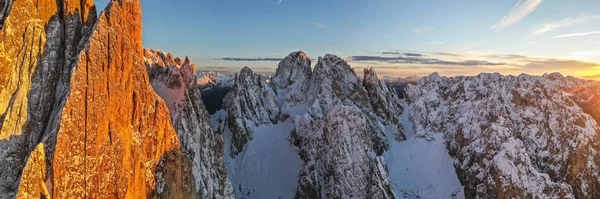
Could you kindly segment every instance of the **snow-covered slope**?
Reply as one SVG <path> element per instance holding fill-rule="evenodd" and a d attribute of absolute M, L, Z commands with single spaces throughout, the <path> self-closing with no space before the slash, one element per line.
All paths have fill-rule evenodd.
<path fill-rule="evenodd" d="M 521 198 L 529 196 L 544 198 L 557 198 L 573 196 L 577 198 L 596 198 L 600 196 L 594 187 L 598 187 L 600 182 L 598 166 L 600 161 L 597 157 L 598 145 L 597 133 L 600 129 L 596 121 L 572 100 L 572 92 L 564 89 L 566 85 L 578 85 L 582 84 L 564 78 L 536 77 L 524 75 L 516 76 L 504 76 L 497 74 L 483 74 L 473 77 L 464 77 L 448 78 L 433 74 L 406 88 L 412 112 L 411 117 L 416 125 L 417 137 L 431 137 L 439 133 L 444 134 L 446 146 L 450 154 L 455 160 L 454 165 L 461 181 L 465 187 L 465 196 L 470 197 L 485 198 L 512 197 Z"/>
<path fill-rule="evenodd" d="M 408 105 L 401 117 L 402 122 L 406 130 L 406 141 L 399 142 L 394 139 L 394 135 L 388 135 L 388 140 L 390 140 L 390 149 L 383 154 L 389 171 L 389 176 L 396 193 L 401 198 L 419 198 L 430 199 L 453 198 L 464 198 L 463 187 L 457 177 L 453 165 L 453 160 L 449 155 L 443 143 L 443 136 L 438 134 L 429 139 L 416 138 L 413 125 L 408 116 L 413 112 Z"/>
<path fill-rule="evenodd" d="M 302 161 L 299 156 L 297 148 L 291 144 L 289 135 L 294 130 L 294 125 L 292 121 L 288 120 L 274 124 L 264 124 L 257 127 L 253 139 L 248 142 L 243 151 L 233 157 L 228 155 L 224 157 L 227 167 L 227 173 L 236 191 L 237 198 L 293 198 L 295 193 L 297 182 L 297 177 L 302 165 Z M 224 127 L 225 147 L 225 154 L 230 154 L 233 135 L 228 126 L 223 124 L 228 114 L 222 110 L 212 115 L 213 124 Z"/>

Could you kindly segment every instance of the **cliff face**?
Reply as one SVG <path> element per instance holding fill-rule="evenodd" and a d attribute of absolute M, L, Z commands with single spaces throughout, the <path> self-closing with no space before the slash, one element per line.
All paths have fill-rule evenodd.
<path fill-rule="evenodd" d="M 279 108 L 277 104 L 277 96 L 269 85 L 266 77 L 259 74 L 255 74 L 250 68 L 244 67 L 240 72 L 235 74 L 235 82 L 232 91 L 226 95 L 223 103 L 226 108 L 228 116 L 227 123 L 233 134 L 231 152 L 231 156 L 237 155 L 252 138 L 258 125 L 278 123 L 279 119 Z"/>
<path fill-rule="evenodd" d="M 314 120 L 307 115 L 296 117 L 295 126 L 295 141 L 299 148 L 300 155 L 305 163 L 303 168 L 300 172 L 296 198 L 332 198 L 397 198 L 389 181 L 384 159 L 376 156 L 373 150 L 373 143 L 370 139 L 371 135 L 367 127 L 367 122 L 361 110 L 351 106 L 336 106 L 331 108 L 323 119 Z"/>
<path fill-rule="evenodd" d="M 0 198 L 50 196 L 54 198 L 78 198 L 87 197 L 98 198 L 193 197 L 195 189 L 189 162 L 181 153 L 180 142 L 172 125 L 167 106 L 152 90 L 144 67 L 141 34 L 141 10 L 139 1 L 129 0 L 113 0 L 97 20 L 93 1 L 58 0 L 40 1 L 11 1 L 11 9 L 0 32 L 0 72 L 5 75 L 0 77 L 0 171 Z M 168 189 L 157 189 L 157 184 L 168 186 Z"/>
<path fill-rule="evenodd" d="M 141 37 L 141 10 L 139 1 L 112 1 L 100 17 L 85 49 L 80 53 L 71 77 L 69 95 L 57 121 L 60 126 L 57 130 L 56 148 L 52 162 L 53 178 L 53 197 L 66 198 L 77 196 L 106 198 L 111 197 L 122 198 L 126 197 L 141 198 L 153 193 L 156 182 L 153 175 L 156 165 L 166 152 L 180 151 L 179 141 L 170 121 L 169 112 L 163 101 L 153 92 L 143 65 L 143 51 Z M 154 192 L 158 194 L 175 194 L 177 193 Z"/>
<path fill-rule="evenodd" d="M 355 72 L 346 61 L 337 56 L 328 54 L 323 57 L 320 57 L 310 78 L 310 84 L 307 93 L 307 102 L 310 106 L 308 112 L 315 118 L 322 118 L 328 111 L 331 108 L 338 105 L 352 105 L 357 107 L 362 110 L 367 121 L 367 125 L 372 133 L 371 138 L 374 143 L 373 148 L 378 156 L 389 149 L 389 143 L 385 136 L 386 132 L 393 133 L 398 140 L 403 140 L 405 136 L 403 130 L 402 125 L 398 119 L 399 115 L 403 112 L 395 93 L 391 92 L 379 77 L 374 69 L 365 70 L 365 75 L 362 82 Z"/>
<path fill-rule="evenodd" d="M 96 11 L 93 3 L 86 1 L 62 1 L 50 0 L 34 1 L 30 0 L 18 1 L 4 1 L 0 8 L 0 75 L 0 108 L 0 197 L 10 197 L 16 193 L 20 176 L 28 154 L 33 151 L 39 141 L 44 137 L 50 116 L 56 105 L 57 92 L 62 82 L 68 81 L 71 67 L 65 63 L 72 58 L 65 55 L 66 52 L 74 52 L 77 46 L 89 32 L 90 27 L 96 20 Z"/>
<path fill-rule="evenodd" d="M 146 49 L 144 52 L 146 69 L 149 75 L 151 84 L 158 95 L 164 99 L 171 113 L 171 120 L 173 124 L 181 142 L 183 152 L 187 159 L 191 160 L 194 180 L 196 187 L 196 198 L 235 198 L 233 187 L 227 178 L 225 166 L 223 160 L 224 150 L 223 135 L 213 130 L 211 126 L 209 116 L 203 103 L 199 87 L 196 82 L 196 66 L 187 59 L 174 58 L 172 54 L 154 50 Z"/>

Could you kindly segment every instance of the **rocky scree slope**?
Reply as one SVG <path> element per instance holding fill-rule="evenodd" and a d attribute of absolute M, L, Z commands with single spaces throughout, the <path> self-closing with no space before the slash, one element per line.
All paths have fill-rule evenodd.
<path fill-rule="evenodd" d="M 459 178 L 465 189 L 465 197 L 470 198 L 600 198 L 597 188 L 600 182 L 598 167 L 600 160 L 598 156 L 598 133 L 600 129 L 597 122 L 582 107 L 594 107 L 596 102 L 588 103 L 585 99 L 590 99 L 596 96 L 586 96 L 598 91 L 577 94 L 574 90 L 591 89 L 589 82 L 556 74 L 535 77 L 526 75 L 514 76 L 504 76 L 497 74 L 481 74 L 477 76 L 449 78 L 433 74 L 419 81 L 417 85 L 409 85 L 405 91 L 413 111 L 411 117 L 415 124 L 416 132 L 424 138 L 437 133 L 445 133 L 445 142 L 450 154 L 455 160 L 454 164 Z"/>
<path fill-rule="evenodd" d="M 139 0 L 113 0 L 101 14 L 97 15 L 92 1 L 53 0 L 49 1 L 10 1 L 10 12 L 0 33 L 0 72 L 7 75 L 0 76 L 0 162 L 0 198 L 86 198 L 193 198 L 195 194 L 195 185 L 191 171 L 192 163 L 186 159 L 180 148 L 180 142 L 171 121 L 167 106 L 153 91 L 144 68 L 141 28 L 141 8 Z"/>
<path fill-rule="evenodd" d="M 213 130 L 210 123 L 210 118 L 202 101 L 201 93 L 197 84 L 196 71 L 196 67 L 187 57 L 182 61 L 180 57 L 174 58 L 172 54 L 150 49 L 145 49 L 144 52 L 146 69 L 150 79 L 150 83 L 158 95 L 164 99 L 170 112 L 171 120 L 181 142 L 183 154 L 193 163 L 192 169 L 195 181 L 197 198 L 235 198 L 235 194 L 232 186 L 227 178 L 226 169 L 223 160 L 224 151 L 223 148 L 223 135 Z"/>

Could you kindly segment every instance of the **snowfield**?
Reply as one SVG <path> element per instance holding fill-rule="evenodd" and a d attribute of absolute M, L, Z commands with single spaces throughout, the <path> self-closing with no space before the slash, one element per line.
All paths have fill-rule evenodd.
<path fill-rule="evenodd" d="M 401 142 L 397 142 L 392 135 L 387 134 L 390 142 L 390 150 L 382 154 L 388 165 L 388 174 L 394 188 L 398 197 L 410 198 L 436 199 L 441 198 L 464 198 L 463 188 L 455 172 L 453 165 L 453 160 L 449 155 L 443 144 L 443 138 L 441 134 L 436 134 L 431 141 L 423 138 L 416 138 L 414 132 L 413 123 L 408 119 L 411 112 L 410 108 L 406 108 L 401 118 L 404 127 L 407 140 Z"/>
<path fill-rule="evenodd" d="M 257 128 L 253 138 L 235 158 L 231 158 L 230 154 L 232 133 L 227 126 L 224 130 L 225 150 L 225 156 L 224 160 L 227 168 L 228 176 L 233 185 L 237 194 L 237 198 L 245 198 L 249 199 L 256 198 L 294 198 L 298 181 L 298 175 L 303 163 L 298 154 L 297 148 L 290 143 L 289 138 L 290 133 L 294 128 L 294 123 L 287 121 L 272 125 L 262 125 Z M 222 110 L 213 115 L 213 118 L 221 116 L 226 113 Z"/>

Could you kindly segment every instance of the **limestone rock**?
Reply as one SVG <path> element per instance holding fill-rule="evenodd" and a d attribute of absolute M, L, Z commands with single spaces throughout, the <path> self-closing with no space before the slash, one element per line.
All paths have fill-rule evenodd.
<path fill-rule="evenodd" d="M 55 75 L 70 73 L 72 66 L 64 64 L 67 59 L 73 59 L 64 54 L 68 46 L 77 46 L 84 40 L 89 31 L 90 25 L 95 23 L 96 10 L 93 3 L 86 1 L 62 1 L 50 0 L 34 1 L 30 0 L 16 1 L 4 1 L 0 7 L 0 25 L 4 25 L 0 30 L 0 73 L 4 74 L 0 78 L 0 198 L 7 197 L 14 197 L 27 156 L 32 152 L 44 136 L 51 114 L 58 105 L 56 101 L 56 95 L 63 95 L 64 91 L 60 89 L 61 81 L 68 81 L 68 75 Z M 94 17 L 84 17 L 78 14 L 79 10 Z M 71 7 L 77 7 L 77 11 Z"/>
<path fill-rule="evenodd" d="M 291 102 L 303 102 L 306 98 L 305 92 L 308 90 L 309 82 L 312 73 L 311 64 L 311 60 L 302 50 L 297 52 L 292 52 L 280 62 L 277 68 L 275 75 L 272 79 L 272 83 L 276 84 L 280 91 L 285 92 L 280 94 L 284 100 Z"/>
<path fill-rule="evenodd" d="M 314 120 L 307 115 L 296 117 L 296 124 L 295 141 L 299 148 L 299 152 L 305 164 L 300 174 L 296 198 L 345 198 L 397 198 L 390 184 L 384 160 L 376 155 L 373 149 L 370 132 L 367 127 L 367 122 L 361 110 L 352 106 L 335 106 L 329 110 L 326 116 L 320 120 Z"/>
<path fill-rule="evenodd" d="M 191 168 L 194 178 L 192 182 L 195 186 L 196 198 L 219 198 L 236 197 L 233 195 L 228 195 L 226 190 L 233 190 L 231 183 L 227 180 L 226 169 L 223 160 L 224 151 L 223 139 L 223 135 L 214 131 L 210 125 L 210 118 L 202 101 L 196 75 L 196 66 L 186 57 L 183 62 L 181 58 L 174 58 L 172 54 L 150 49 L 144 50 L 146 68 L 152 86 L 159 96 L 163 98 L 169 108 L 171 115 L 171 120 L 181 142 L 183 152 L 187 158 L 192 162 Z M 172 166 L 179 166 L 176 161 Z"/>
<path fill-rule="evenodd" d="M 597 175 L 600 162 L 596 156 L 599 148 L 598 133 L 600 129 L 598 123 L 573 100 L 573 91 L 565 88 L 578 87 L 585 85 L 564 78 L 558 74 L 542 77 L 524 75 L 516 76 L 503 76 L 499 74 L 481 74 L 477 76 L 448 78 L 433 74 L 420 80 L 417 85 L 408 85 L 406 92 L 413 111 L 411 116 L 418 136 L 427 137 L 437 133 L 445 133 L 446 147 L 455 160 L 454 165 L 460 180 L 465 187 L 465 197 L 470 198 L 518 198 L 522 197 L 545 198 L 598 198 L 600 193 L 593 188 L 599 186 L 600 179 Z"/>
<path fill-rule="evenodd" d="M 310 85 L 307 94 L 307 101 L 310 106 L 308 112 L 315 118 L 322 118 L 328 111 L 332 107 L 339 105 L 352 105 L 361 109 L 367 119 L 368 127 L 372 133 L 373 146 L 377 155 L 380 155 L 390 147 L 388 141 L 385 137 L 385 132 L 390 131 L 401 141 L 404 136 L 404 132 L 398 131 L 404 128 L 397 128 L 401 125 L 398 119 L 402 112 L 396 96 L 383 83 L 379 78 L 374 70 L 367 70 L 362 82 L 355 72 L 346 61 L 337 56 L 329 54 L 319 58 L 319 62 L 316 65 L 310 79 Z M 389 108 L 383 108 L 383 106 L 389 106 Z"/>
<path fill-rule="evenodd" d="M 233 134 L 231 154 L 230 155 L 234 156 L 241 152 L 248 141 L 252 139 L 256 126 L 263 124 L 271 124 L 279 122 L 279 108 L 277 104 L 277 96 L 267 82 L 270 80 L 259 74 L 255 74 L 250 68 L 244 67 L 240 72 L 235 74 L 235 83 L 233 89 L 226 96 L 224 102 L 228 115 L 227 120 L 228 125 Z"/>
<path fill-rule="evenodd" d="M 375 115 L 379 116 L 381 119 L 381 121 L 387 122 L 398 125 L 398 132 L 395 132 L 395 137 L 397 141 L 401 141 L 406 140 L 406 136 L 404 134 L 404 128 L 400 122 L 399 117 L 402 113 L 402 107 L 400 104 L 398 96 L 385 83 L 378 75 L 375 69 L 371 67 L 372 68 L 366 69 L 365 67 L 364 72 L 363 84 L 368 94 L 372 109 Z"/>
<path fill-rule="evenodd" d="M 0 33 L 0 71 L 7 76 L 0 77 L 0 108 L 3 112 L 1 119 L 1 140 L 0 161 L 13 161 L 0 165 L 10 167 L 0 169 L 9 173 L 0 173 L 0 198 L 11 197 L 17 190 L 12 184 L 18 184 L 18 197 L 27 197 L 44 195 L 54 198 L 134 198 L 155 197 L 156 180 L 154 174 L 157 170 L 181 174 L 176 178 L 164 178 L 172 190 L 179 190 L 177 196 L 193 197 L 194 187 L 184 181 L 193 177 L 183 166 L 192 164 L 182 156 L 180 142 L 171 123 L 167 106 L 153 91 L 144 68 L 141 35 L 141 9 L 139 0 L 113 0 L 98 19 L 92 1 L 36 1 L 13 1 L 11 11 Z M 159 167 L 159 162 L 166 160 L 177 163 L 182 166 Z M 27 163 L 22 162 L 28 156 Z"/>

